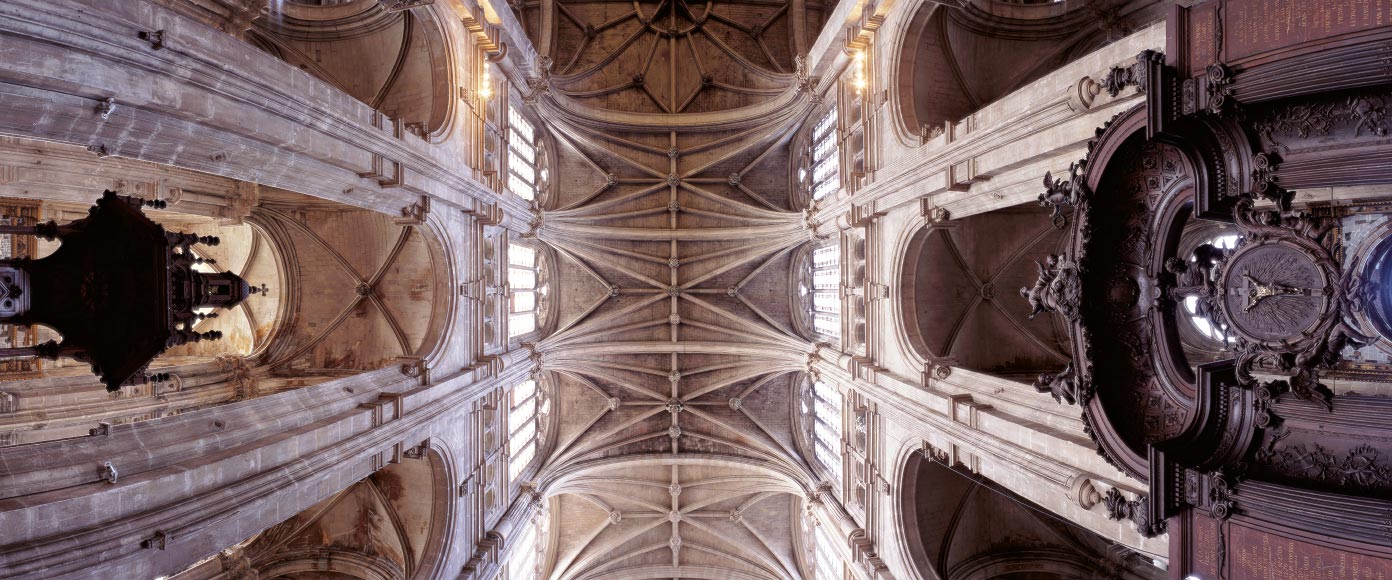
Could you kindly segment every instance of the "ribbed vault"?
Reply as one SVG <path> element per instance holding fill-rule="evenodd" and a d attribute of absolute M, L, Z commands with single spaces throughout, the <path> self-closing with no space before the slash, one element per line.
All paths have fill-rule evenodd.
<path fill-rule="evenodd" d="M 558 487 L 564 492 L 551 499 L 550 510 L 566 514 L 555 550 L 555 578 L 740 578 L 786 580 L 801 577 L 792 542 L 798 525 L 800 497 L 791 494 L 787 481 L 751 468 L 734 467 L 726 463 L 695 464 L 657 458 L 645 458 L 594 468 Z"/>
<path fill-rule="evenodd" d="M 793 82 L 793 55 L 804 50 L 804 9 L 787 0 L 760 0 L 756 2 L 721 2 L 694 0 L 661 0 L 657 2 L 588 2 L 551 0 L 543 2 L 532 18 L 535 27 L 554 32 L 543 45 L 564 48 L 555 52 L 554 84 L 556 92 L 598 108 L 674 113 L 739 108 L 780 93 Z"/>
<path fill-rule="evenodd" d="M 557 250 L 561 288 L 554 332 L 534 345 L 555 392 L 558 423 L 555 441 L 537 477 L 548 498 L 553 534 L 546 569 L 552 579 L 726 578 L 785 580 L 806 577 L 796 541 L 805 494 L 817 483 L 796 442 L 795 380 L 817 347 L 794 330 L 788 296 L 793 256 L 798 248 L 816 239 L 806 213 L 792 209 L 788 143 L 806 114 L 807 102 L 794 91 L 793 56 L 804 15 L 787 2 L 699 3 L 665 1 L 658 3 L 548 3 L 541 8 L 561 23 L 550 45 L 554 62 L 551 92 L 539 98 L 540 114 L 557 143 L 558 185 L 531 234 Z M 666 120 L 792 98 L 787 111 L 722 131 L 668 124 L 655 115 L 650 124 L 602 121 L 606 111 L 661 113 Z M 593 108 L 577 114 L 575 104 Z"/>
<path fill-rule="evenodd" d="M 813 238 L 802 214 L 787 210 L 786 176 L 773 169 L 786 162 L 785 125 L 775 124 L 731 136 L 633 132 L 618 136 L 561 124 L 554 127 L 595 188 L 562 189 L 560 209 L 544 212 L 535 236 L 557 249 L 570 294 L 564 298 L 557 331 L 537 345 L 545 371 L 553 373 L 561 409 L 559 438 L 542 471 L 613 456 L 650 455 L 645 468 L 669 458 L 691 455 L 737 456 L 797 473 L 808 473 L 794 442 L 792 373 L 805 369 L 813 345 L 790 330 L 787 283 L 792 251 Z M 586 578 L 598 561 L 618 566 L 610 552 L 632 553 L 640 577 L 706 577 L 688 566 L 716 568 L 770 578 L 797 577 L 792 546 L 720 541 L 723 526 L 753 532 L 727 517 L 744 502 L 773 510 L 790 525 L 800 499 L 783 491 L 750 491 L 711 501 L 727 522 L 711 522 L 701 496 L 615 508 L 595 490 L 558 499 L 567 515 L 570 505 L 612 506 L 600 512 L 633 511 L 666 514 L 684 505 L 704 515 L 675 523 L 661 546 L 671 556 L 651 563 L 656 527 L 631 524 L 604 533 L 605 542 L 573 547 L 575 562 L 556 561 L 554 578 Z M 674 466 L 659 480 L 652 474 L 633 486 L 682 484 L 683 480 L 739 481 L 740 475 L 720 467 L 686 475 Z M 562 537 L 583 527 L 599 537 L 598 524 L 571 516 L 559 521 Z M 611 492 L 625 498 L 643 497 L 618 487 Z M 687 527 L 694 544 L 678 539 Z"/>

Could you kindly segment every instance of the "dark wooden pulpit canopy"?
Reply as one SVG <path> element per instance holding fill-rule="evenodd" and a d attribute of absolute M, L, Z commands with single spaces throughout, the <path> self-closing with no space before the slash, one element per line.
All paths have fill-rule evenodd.
<path fill-rule="evenodd" d="M 0 350 L 0 357 L 37 356 L 53 359 L 64 355 L 90 364 L 93 372 L 113 392 L 125 384 L 145 383 L 148 364 L 168 348 L 190 342 L 219 339 L 221 332 L 194 332 L 194 324 L 208 316 L 208 309 L 235 307 L 254 291 L 246 281 L 231 272 L 208 273 L 195 270 L 194 265 L 208 262 L 193 253 L 194 244 L 217 245 L 217 238 L 166 230 L 143 213 L 143 207 L 162 208 L 163 204 L 106 191 L 84 218 L 61 226 L 51 222 L 30 226 L 0 226 L 2 233 L 31 234 L 49 240 L 61 240 L 61 247 L 42 259 L 0 260 L 0 324 L 43 324 L 58 332 L 63 338 L 32 347 Z"/>

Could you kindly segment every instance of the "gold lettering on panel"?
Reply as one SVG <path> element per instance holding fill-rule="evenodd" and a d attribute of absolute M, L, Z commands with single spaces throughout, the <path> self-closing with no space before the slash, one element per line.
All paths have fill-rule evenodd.
<path fill-rule="evenodd" d="M 1231 580 L 1303 580 L 1312 579 L 1335 580 L 1387 580 L 1388 573 L 1392 571 L 1392 561 L 1333 549 L 1328 547 L 1294 540 L 1240 526 L 1234 525 L 1230 528 L 1230 553 L 1236 554 L 1231 563 Z"/>
<path fill-rule="evenodd" d="M 1224 4 L 1224 28 L 1228 45 L 1226 59 L 1237 60 L 1278 48 L 1319 40 L 1330 36 L 1375 28 L 1387 24 L 1387 16 L 1392 10 L 1392 0 L 1227 0 Z"/>

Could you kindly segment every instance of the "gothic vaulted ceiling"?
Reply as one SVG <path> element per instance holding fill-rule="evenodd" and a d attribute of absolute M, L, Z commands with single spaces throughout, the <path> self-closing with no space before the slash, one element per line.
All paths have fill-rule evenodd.
<path fill-rule="evenodd" d="M 794 330 L 790 309 L 790 265 L 796 250 L 814 237 L 791 196 L 788 141 L 810 109 L 796 90 L 795 59 L 819 28 L 820 7 L 770 0 L 751 2 L 580 2 L 547 0 L 521 8 L 519 14 L 552 64 L 553 90 L 537 100 L 558 150 L 558 189 L 546 204 L 534 236 L 557 250 L 561 292 L 554 333 L 537 346 L 560 409 L 555 442 L 539 476 L 548 495 L 554 545 L 551 578 L 793 578 L 805 576 L 796 538 L 811 470 L 798 450 L 795 397 L 813 345 Z M 763 102 L 798 99 L 775 115 L 748 114 Z M 691 119 L 715 119 L 724 131 Z"/>

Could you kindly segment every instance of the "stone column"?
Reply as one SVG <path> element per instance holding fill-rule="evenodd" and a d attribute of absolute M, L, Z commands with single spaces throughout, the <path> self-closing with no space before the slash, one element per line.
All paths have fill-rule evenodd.
<path fill-rule="evenodd" d="M 347 487 L 380 467 L 381 458 L 423 429 L 442 429 L 452 399 L 474 395 L 462 382 L 443 384 L 409 393 L 401 390 L 409 380 L 394 366 L 322 384 L 157 420 L 112 427 L 108 436 L 57 441 L 0 449 L 0 529 L 6 530 L 0 545 L 0 576 L 19 578 L 150 578 L 171 574 L 280 521 Z M 439 411 L 432 412 L 421 397 L 438 397 Z"/>
<path fill-rule="evenodd" d="M 144 199 L 166 201 L 168 211 L 208 217 L 241 220 L 259 199 L 259 189 L 256 185 L 207 174 L 114 157 L 100 158 L 80 146 L 11 137 L 0 138 L 0 196 L 30 199 L 88 207 L 107 189 Z"/>
<path fill-rule="evenodd" d="M 127 386 L 116 392 L 108 393 L 100 382 L 83 367 L 66 368 L 74 373 L 4 384 L 0 392 L 0 444 L 11 445 L 94 435 L 108 435 L 113 426 L 161 417 L 184 410 L 234 400 L 235 382 L 232 376 L 215 361 L 207 361 L 153 369 L 156 375 L 167 375 L 144 385 Z"/>
<path fill-rule="evenodd" d="M 115 156 L 150 161 L 293 191 L 395 215 L 419 204 L 423 194 L 446 206 L 471 207 L 471 198 L 492 201 L 498 196 L 471 177 L 445 144 L 431 144 L 398 130 L 394 122 L 337 89 L 233 37 L 146 0 L 113 3 L 96 0 L 17 0 L 0 5 L 0 49 L 13 56 L 0 64 L 0 133 L 83 145 L 97 157 Z"/>

